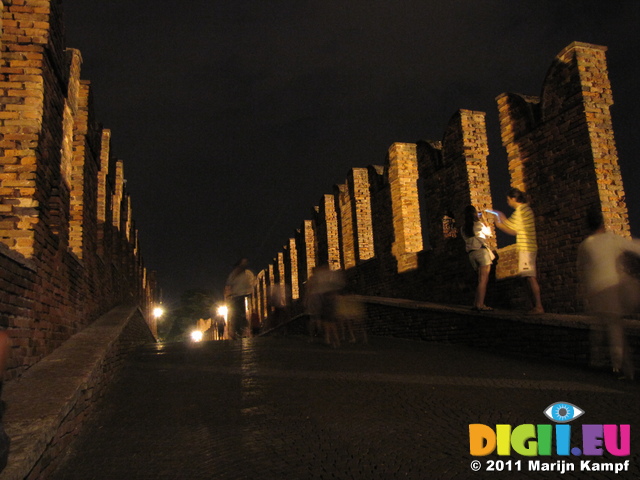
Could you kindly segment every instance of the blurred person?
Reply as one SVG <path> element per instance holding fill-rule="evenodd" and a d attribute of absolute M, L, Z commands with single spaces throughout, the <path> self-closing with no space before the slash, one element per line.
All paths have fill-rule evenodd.
<path fill-rule="evenodd" d="M 464 224 L 461 230 L 461 235 L 465 242 L 465 248 L 472 266 L 477 273 L 477 284 L 473 306 L 473 310 L 478 311 L 490 311 L 494 309 L 485 305 L 485 299 L 488 281 L 492 263 L 495 258 L 495 256 L 486 243 L 486 239 L 492 235 L 491 228 L 481 221 L 481 215 L 474 206 L 468 205 L 464 210 Z"/>
<path fill-rule="evenodd" d="M 338 332 L 338 320 L 336 314 L 336 302 L 338 294 L 346 284 L 344 274 L 341 270 L 332 270 L 326 263 L 315 268 L 312 277 L 309 278 L 307 286 L 305 305 L 312 318 L 321 323 L 325 339 L 325 343 L 336 348 L 340 346 L 340 340 Z"/>
<path fill-rule="evenodd" d="M 197 330 L 203 333 L 203 340 L 213 339 L 213 332 L 211 328 L 212 324 L 212 319 L 210 318 L 208 319 L 199 319 L 197 322 Z"/>
<path fill-rule="evenodd" d="M 268 299 L 271 312 L 269 320 L 269 328 L 272 329 L 286 324 L 289 319 L 290 315 L 289 300 L 291 296 L 291 292 L 287 285 L 278 283 L 269 287 L 268 292 Z"/>
<path fill-rule="evenodd" d="M 348 333 L 350 343 L 357 343 L 357 338 L 356 334 L 361 337 L 363 344 L 368 344 L 368 338 L 366 328 L 366 310 L 364 304 L 353 295 L 344 294 L 337 297 L 336 313 L 340 329 L 341 338 L 345 340 Z"/>
<path fill-rule="evenodd" d="M 537 280 L 536 264 L 537 250 L 538 252 L 534 213 L 528 203 L 525 193 L 516 188 L 511 188 L 507 193 L 507 203 L 515 212 L 508 218 L 501 211 L 488 211 L 496 216 L 496 226 L 505 233 L 516 236 L 516 248 L 518 253 L 519 263 L 518 271 L 520 276 L 526 278 L 534 307 L 527 313 L 532 314 L 543 314 L 544 310 L 541 300 L 540 286 Z"/>
<path fill-rule="evenodd" d="M 255 281 L 255 276 L 252 271 L 248 269 L 248 260 L 242 257 L 235 265 L 226 282 L 225 289 L 225 296 L 226 302 L 229 308 L 228 327 L 228 334 L 231 339 L 235 339 L 246 335 L 248 328 L 248 323 L 246 307 L 246 300 L 252 293 Z"/>
<path fill-rule="evenodd" d="M 303 299 L 303 305 L 305 313 L 309 316 L 308 329 L 311 343 L 314 338 L 322 333 L 322 297 L 319 291 L 319 278 L 318 273 L 321 266 L 315 266 L 310 276 L 306 282 Z"/>
<path fill-rule="evenodd" d="M 587 215 L 587 221 L 591 234 L 579 245 L 577 260 L 578 272 L 585 304 L 586 311 L 596 316 L 608 335 L 610 357 L 614 373 L 622 374 L 622 378 L 633 380 L 634 372 L 632 353 L 628 345 L 624 331 L 623 316 L 637 311 L 640 297 L 640 283 L 625 271 L 625 257 L 629 252 L 633 255 L 640 255 L 640 241 L 627 239 L 606 230 L 603 217 L 599 208 L 592 208 Z M 592 335 L 592 355 L 595 350 L 596 335 Z"/>

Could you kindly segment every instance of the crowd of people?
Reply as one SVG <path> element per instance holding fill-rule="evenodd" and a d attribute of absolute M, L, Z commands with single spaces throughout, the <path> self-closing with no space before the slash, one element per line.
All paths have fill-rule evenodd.
<path fill-rule="evenodd" d="M 346 341 L 354 343 L 358 341 L 366 343 L 368 339 L 364 325 L 364 306 L 352 295 L 347 294 L 344 272 L 339 269 L 332 269 L 325 264 L 314 268 L 305 285 L 302 301 L 304 312 L 308 319 L 308 329 L 311 338 L 322 337 L 326 344 L 336 348 Z M 291 293 L 286 285 L 276 284 L 269 287 L 268 296 L 269 315 L 262 323 L 256 312 L 251 312 L 248 302 L 257 278 L 248 267 L 248 260 L 244 258 L 235 264 L 225 284 L 225 299 L 228 309 L 227 321 L 219 314 L 211 325 L 221 329 L 213 335 L 218 339 L 238 339 L 257 335 L 262 330 L 278 329 L 286 334 L 287 323 L 291 318 Z"/>

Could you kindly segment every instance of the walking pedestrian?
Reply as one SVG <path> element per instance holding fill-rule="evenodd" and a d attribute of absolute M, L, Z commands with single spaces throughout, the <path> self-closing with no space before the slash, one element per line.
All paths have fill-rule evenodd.
<path fill-rule="evenodd" d="M 577 264 L 586 310 L 598 319 L 601 327 L 607 331 L 610 357 L 614 373 L 622 374 L 622 378 L 634 380 L 634 369 L 632 355 L 624 331 L 623 316 L 637 311 L 640 294 L 640 283 L 624 270 L 624 256 L 629 252 L 633 255 L 640 255 L 640 241 L 627 239 L 606 230 L 603 217 L 600 209 L 593 209 L 588 212 L 587 219 L 589 227 L 593 233 L 582 242 L 578 249 Z M 597 345 L 592 344 L 592 354 L 596 349 Z"/>

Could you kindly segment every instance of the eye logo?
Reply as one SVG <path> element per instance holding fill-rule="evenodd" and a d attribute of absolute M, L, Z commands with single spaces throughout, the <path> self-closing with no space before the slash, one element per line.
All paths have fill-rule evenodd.
<path fill-rule="evenodd" d="M 585 413 L 582 409 L 568 402 L 557 402 L 548 406 L 543 413 L 551 420 L 558 423 L 566 423 L 576 419 Z"/>

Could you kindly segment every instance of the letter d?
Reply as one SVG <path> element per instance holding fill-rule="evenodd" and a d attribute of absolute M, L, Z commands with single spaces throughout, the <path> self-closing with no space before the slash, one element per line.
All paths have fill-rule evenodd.
<path fill-rule="evenodd" d="M 470 453 L 473 456 L 485 456 L 490 454 L 496 449 L 496 434 L 492 428 L 483 424 L 469 424 L 469 431 Z"/>

